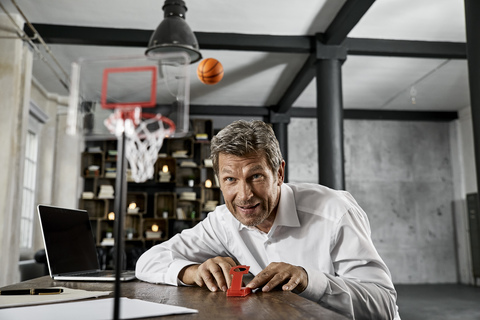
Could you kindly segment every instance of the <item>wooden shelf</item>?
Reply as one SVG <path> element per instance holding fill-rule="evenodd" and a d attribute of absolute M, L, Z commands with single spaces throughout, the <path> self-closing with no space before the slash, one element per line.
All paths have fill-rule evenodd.
<path fill-rule="evenodd" d="M 130 212 L 126 209 L 124 222 L 125 238 L 129 245 L 146 248 L 167 240 L 185 228 L 192 227 L 205 216 L 205 202 L 212 200 L 222 203 L 220 190 L 216 184 L 216 180 L 212 167 L 204 167 L 204 160 L 210 156 L 210 140 L 214 134 L 211 119 L 194 119 L 194 133 L 207 133 L 208 140 L 196 140 L 194 135 L 181 138 L 166 138 L 160 151 L 159 156 L 155 164 L 155 174 L 154 178 L 143 183 L 128 183 L 126 206 L 134 202 L 139 211 Z M 113 139 L 91 139 L 86 140 L 86 151 L 81 154 L 81 166 L 80 175 L 84 181 L 84 191 L 94 195 L 92 199 L 79 199 L 79 207 L 88 211 L 98 246 L 113 228 L 114 221 L 108 219 L 108 214 L 113 211 L 114 199 L 99 199 L 98 194 L 102 185 L 109 185 L 115 187 L 115 177 L 106 177 L 106 172 L 115 172 L 117 141 Z M 195 200 L 187 200 L 179 198 L 182 192 L 195 192 Z M 154 237 L 149 235 L 153 225 L 157 225 L 162 234 Z M 168 169 L 168 181 L 165 180 L 166 175 L 161 179 L 164 166 Z M 212 180 L 212 188 L 205 188 L 206 179 Z M 98 171 L 92 173 L 87 169 L 92 166 L 98 166 Z M 179 209 L 183 211 L 184 215 L 178 216 Z M 188 182 L 193 179 L 193 184 Z"/>

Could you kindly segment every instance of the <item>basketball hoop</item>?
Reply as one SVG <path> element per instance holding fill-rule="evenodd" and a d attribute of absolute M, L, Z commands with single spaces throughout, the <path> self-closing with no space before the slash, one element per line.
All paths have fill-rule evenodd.
<path fill-rule="evenodd" d="M 157 83 L 156 78 L 158 71 L 156 66 L 106 68 L 103 72 L 101 103 L 103 109 L 114 109 L 114 112 L 103 122 L 109 131 L 119 137 L 125 134 L 125 156 L 129 163 L 130 167 L 130 178 L 138 184 L 154 177 L 154 167 L 158 158 L 158 154 L 163 144 L 164 137 L 174 135 L 176 128 L 175 123 L 170 119 L 159 114 L 144 113 L 142 116 L 142 108 L 152 108 L 156 105 L 157 87 Z M 148 89 L 149 89 L 148 100 L 134 102 L 109 101 L 108 96 L 109 80 L 109 76 L 118 75 L 133 74 L 131 73 L 143 74 L 150 79 Z"/>
<path fill-rule="evenodd" d="M 138 107 L 118 108 L 103 122 L 109 131 L 119 137 L 124 133 L 126 138 L 125 145 L 125 156 L 129 163 L 131 171 L 131 179 L 138 183 L 144 182 L 154 177 L 154 166 L 158 158 L 158 154 L 163 144 L 164 138 L 171 135 L 175 132 L 175 125 L 172 120 L 159 114 L 150 114 L 144 113 L 142 116 L 142 108 Z"/>

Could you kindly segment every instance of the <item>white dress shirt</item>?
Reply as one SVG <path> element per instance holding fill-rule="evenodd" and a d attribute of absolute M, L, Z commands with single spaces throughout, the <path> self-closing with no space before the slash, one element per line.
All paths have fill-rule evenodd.
<path fill-rule="evenodd" d="M 350 194 L 345 191 L 338 191 L 314 184 L 285 184 L 281 185 L 281 194 L 277 214 L 273 225 L 269 232 L 265 233 L 256 228 L 242 225 L 229 211 L 225 205 L 220 206 L 192 229 L 185 230 L 168 241 L 155 246 L 150 249 L 141 256 L 136 265 L 136 275 L 138 279 L 148 282 L 181 285 L 177 275 L 183 268 L 191 264 L 202 263 L 210 258 L 221 256 L 229 256 L 243 265 L 250 266 L 250 271 L 254 276 L 272 262 L 283 262 L 303 267 L 308 275 L 308 286 L 300 295 L 355 319 L 399 319 L 396 304 L 396 293 L 387 267 L 375 249 L 370 236 L 370 228 L 367 216 Z"/>

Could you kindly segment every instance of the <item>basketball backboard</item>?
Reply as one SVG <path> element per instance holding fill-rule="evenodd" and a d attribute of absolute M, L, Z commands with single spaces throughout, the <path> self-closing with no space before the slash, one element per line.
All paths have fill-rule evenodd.
<path fill-rule="evenodd" d="M 144 114 L 160 114 L 175 123 L 175 131 L 171 136 L 179 137 L 188 134 L 189 94 L 189 75 L 188 71 L 189 59 L 187 55 L 179 52 L 149 56 L 131 56 L 81 59 L 72 65 L 72 70 L 68 122 L 68 133 L 85 136 L 106 135 L 112 134 L 104 124 L 105 120 L 118 109 L 141 107 Z"/>

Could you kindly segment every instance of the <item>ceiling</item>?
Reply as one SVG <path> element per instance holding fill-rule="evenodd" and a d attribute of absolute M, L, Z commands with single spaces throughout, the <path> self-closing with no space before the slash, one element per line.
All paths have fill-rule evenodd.
<path fill-rule="evenodd" d="M 224 108 L 230 106 L 261 107 L 275 106 L 288 95 L 294 108 L 314 108 L 316 104 L 316 90 L 315 79 L 310 79 L 292 95 L 292 82 L 309 59 L 311 52 L 304 50 L 247 49 L 212 44 L 224 32 L 229 40 L 239 35 L 264 35 L 259 40 L 273 38 L 282 44 L 282 39 L 297 40 L 313 39 L 316 34 L 330 38 L 332 45 L 344 45 L 343 38 L 359 38 L 369 51 L 368 39 L 408 40 L 395 42 L 407 51 L 418 42 L 437 42 L 440 47 L 453 43 L 463 48 L 466 40 L 464 6 L 463 0 L 304 0 L 295 2 L 290 0 L 245 0 L 237 2 L 214 0 L 193 1 L 185 0 L 187 7 L 186 21 L 197 35 L 203 57 L 214 57 L 223 64 L 225 72 L 223 80 L 216 85 L 204 85 L 196 77 L 196 63 L 191 66 L 191 81 L 190 103 L 195 106 L 218 106 Z M 461 55 L 453 56 L 417 55 L 363 54 L 350 50 L 342 67 L 343 99 L 344 108 L 350 110 L 457 111 L 470 105 L 469 98 L 467 60 Z M 100 1 L 92 0 L 14 0 L 30 22 L 37 24 L 142 30 L 152 32 L 163 18 L 162 0 L 104 0 Z M 143 54 L 146 47 L 136 46 L 55 43 L 51 41 L 47 44 L 64 70 L 70 74 L 70 64 L 81 57 L 99 57 L 137 54 Z M 48 66 L 37 55 L 34 64 L 34 76 L 48 92 L 65 95 L 69 93 Z M 12 0 L 0 0 L 9 13 L 18 13 Z M 42 47 L 43 54 L 55 68 L 59 69 Z M 208 45 L 202 46 L 202 39 L 207 39 Z"/>

